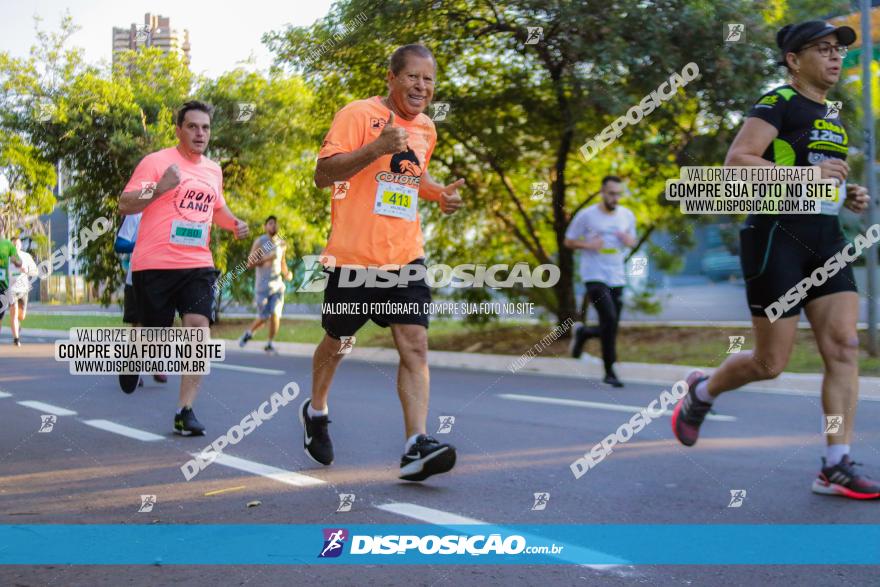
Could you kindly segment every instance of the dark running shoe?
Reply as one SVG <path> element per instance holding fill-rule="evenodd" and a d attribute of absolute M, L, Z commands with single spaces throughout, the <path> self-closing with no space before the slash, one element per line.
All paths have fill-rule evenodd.
<path fill-rule="evenodd" d="M 191 407 L 184 407 L 179 414 L 175 414 L 174 423 L 174 433 L 184 436 L 202 436 L 205 432 L 205 428 L 197 419 Z"/>
<path fill-rule="evenodd" d="M 140 375 L 136 374 L 120 374 L 118 377 L 120 387 L 124 393 L 130 394 L 134 392 L 140 383 Z"/>
<path fill-rule="evenodd" d="M 609 370 L 603 378 L 603 382 L 612 386 L 616 388 L 621 388 L 625 386 L 619 379 L 616 375 L 613 370 Z"/>
<path fill-rule="evenodd" d="M 422 481 L 433 475 L 447 472 L 454 467 L 456 459 L 456 452 L 454 447 L 448 444 L 441 444 L 434 438 L 424 435 L 419 435 L 411 448 L 401 459 L 400 473 L 399 478 L 410 481 Z"/>
<path fill-rule="evenodd" d="M 713 404 L 699 400 L 696 396 L 696 385 L 709 378 L 702 371 L 693 370 L 685 378 L 688 388 L 688 392 L 677 404 L 673 412 L 671 420 L 672 430 L 677 440 L 686 446 L 692 446 L 697 442 L 700 427 Z"/>
<path fill-rule="evenodd" d="M 814 493 L 825 495 L 836 495 L 854 499 L 875 499 L 880 497 L 880 485 L 866 477 L 859 474 L 855 469 L 860 463 L 853 462 L 847 454 L 839 463 L 831 467 L 825 467 L 825 458 L 822 458 L 822 468 L 818 476 L 813 482 L 812 489 Z"/>
<path fill-rule="evenodd" d="M 582 355 L 583 347 L 587 339 L 585 324 L 578 323 L 575 328 L 570 341 L 569 349 L 570 355 L 574 358 L 578 358 Z"/>
<path fill-rule="evenodd" d="M 153 379 L 155 382 L 164 384 L 168 382 L 168 378 L 166 374 L 153 374 Z"/>
<path fill-rule="evenodd" d="M 245 331 L 238 340 L 239 347 L 243 348 L 247 343 L 249 341 L 253 338 L 253 335 L 246 331 Z"/>
<path fill-rule="evenodd" d="M 334 460 L 333 445 L 328 432 L 329 416 L 321 416 L 309 417 L 308 410 L 311 400 L 307 399 L 301 406 L 299 413 L 299 417 L 304 433 L 304 451 L 315 462 L 322 465 L 329 466 Z"/>

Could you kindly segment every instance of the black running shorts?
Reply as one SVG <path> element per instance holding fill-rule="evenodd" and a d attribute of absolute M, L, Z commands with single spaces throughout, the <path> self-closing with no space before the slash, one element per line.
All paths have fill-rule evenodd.
<path fill-rule="evenodd" d="M 143 327 L 169 327 L 173 325 L 176 311 L 181 317 L 185 314 L 198 314 L 207 317 L 212 325 L 215 321 L 214 304 L 214 284 L 220 272 L 212 267 L 186 269 L 165 269 L 134 271 L 132 275 L 137 313 L 137 317 L 141 319 Z"/>
<path fill-rule="evenodd" d="M 124 287 L 123 314 L 123 322 L 127 324 L 140 324 L 140 320 L 138 316 L 138 310 L 135 299 L 134 286 L 126 284 Z"/>
<path fill-rule="evenodd" d="M 324 302 L 322 306 L 322 326 L 328 335 L 337 339 L 344 336 L 353 336 L 369 319 L 383 328 L 393 324 L 414 324 L 429 327 L 429 307 L 432 300 L 431 291 L 424 278 L 409 280 L 404 287 L 377 287 L 366 284 L 353 287 L 340 287 L 340 269 L 328 270 L 328 283 L 324 293 Z M 418 259 L 407 265 L 424 265 L 423 260 Z M 400 271 L 389 271 L 394 275 L 399 275 Z"/>
<path fill-rule="evenodd" d="M 809 277 L 830 258 L 841 252 L 848 243 L 840 228 L 838 217 L 830 215 L 786 215 L 782 216 L 754 215 L 749 217 L 740 231 L 740 256 L 749 307 L 753 316 L 768 317 L 764 309 L 776 302 L 805 278 Z M 847 291 L 858 292 L 850 263 L 844 264 L 836 274 L 830 277 L 824 283 L 806 288 L 806 297 L 782 313 L 781 317 L 797 316 L 805 305 L 814 299 L 830 294 Z"/>

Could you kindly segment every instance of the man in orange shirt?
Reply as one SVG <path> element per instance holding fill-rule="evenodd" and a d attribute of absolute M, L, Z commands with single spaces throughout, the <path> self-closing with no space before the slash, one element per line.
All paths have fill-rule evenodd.
<path fill-rule="evenodd" d="M 119 211 L 124 215 L 143 213 L 131 262 L 132 277 L 137 314 L 144 327 L 171 327 L 178 312 L 184 327 L 209 327 L 214 321 L 214 285 L 217 275 L 209 245 L 212 223 L 234 233 L 237 239 L 246 238 L 249 226 L 230 211 L 223 196 L 223 178 L 220 166 L 205 156 L 210 138 L 213 107 L 200 101 L 189 101 L 177 113 L 175 131 L 179 145 L 148 154 L 139 163 L 119 199 Z M 174 420 L 174 432 L 181 435 L 203 435 L 206 429 L 196 418 L 192 408 L 203 376 L 191 374 L 181 376 L 178 407 Z M 134 392 L 140 375 L 119 375 L 120 385 L 126 393 Z"/>
<path fill-rule="evenodd" d="M 420 198 L 439 202 L 443 213 L 453 214 L 462 204 L 458 191 L 464 179 L 445 186 L 433 180 L 427 170 L 436 140 L 435 124 L 423 113 L 433 96 L 437 65 L 431 52 L 423 45 L 406 45 L 393 52 L 386 77 L 388 94 L 350 103 L 337 113 L 322 145 L 315 171 L 315 183 L 319 188 L 333 187 L 331 234 L 321 260 L 329 273 L 322 308 L 360 307 L 360 311 L 324 311 L 321 322 L 326 334 L 314 353 L 312 395 L 300 408 L 306 453 L 316 462 L 329 466 L 335 457 L 327 428 L 329 422 L 327 396 L 336 368 L 353 343 L 355 332 L 369 320 L 391 329 L 400 358 L 397 389 L 403 411 L 406 439 L 399 477 L 416 482 L 449 470 L 455 465 L 455 449 L 426 435 L 429 394 L 428 346 L 427 329 L 431 292 L 424 278 L 424 256 L 423 239 L 417 207 Z M 381 268 L 406 282 L 396 287 L 377 287 L 369 282 L 356 286 L 345 276 L 348 268 Z"/>

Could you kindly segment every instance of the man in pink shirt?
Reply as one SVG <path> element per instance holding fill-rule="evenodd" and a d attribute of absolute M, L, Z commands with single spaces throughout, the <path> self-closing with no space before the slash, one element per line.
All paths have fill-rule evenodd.
<path fill-rule="evenodd" d="M 143 213 L 137 241 L 131 260 L 132 278 L 137 309 L 144 327 L 171 327 L 177 311 L 184 327 L 209 327 L 213 322 L 213 285 L 218 275 L 209 246 L 212 222 L 234 233 L 238 240 L 248 235 L 248 225 L 233 215 L 226 205 L 223 195 L 223 177 L 219 165 L 204 156 L 210 137 L 213 107 L 203 102 L 191 101 L 184 104 L 177 113 L 175 132 L 179 142 L 177 146 L 148 154 L 138 165 L 120 197 L 119 210 L 122 215 Z M 177 413 L 174 420 L 174 432 L 183 435 L 203 435 L 205 429 L 195 417 L 192 408 L 201 380 L 201 375 L 182 375 Z M 123 391 L 131 394 L 137 386 L 139 375 L 119 375 Z"/>

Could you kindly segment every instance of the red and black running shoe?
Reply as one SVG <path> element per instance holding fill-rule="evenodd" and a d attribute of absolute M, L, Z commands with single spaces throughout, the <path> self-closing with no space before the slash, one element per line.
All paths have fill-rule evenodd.
<path fill-rule="evenodd" d="M 696 385 L 709 378 L 702 371 L 694 370 L 686 376 L 685 381 L 688 387 L 688 392 L 677 404 L 673 412 L 671 422 L 673 433 L 677 440 L 686 446 L 693 446 L 697 441 L 699 434 L 699 429 L 713 404 L 699 400 L 696 396 Z"/>
<path fill-rule="evenodd" d="M 836 495 L 854 499 L 875 499 L 880 497 L 880 484 L 856 472 L 855 467 L 862 465 L 851 460 L 849 455 L 845 455 L 839 463 L 830 467 L 825 467 L 825 458 L 822 459 L 823 466 L 818 476 L 813 482 L 812 489 L 814 493 L 825 495 Z"/>

